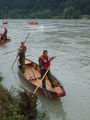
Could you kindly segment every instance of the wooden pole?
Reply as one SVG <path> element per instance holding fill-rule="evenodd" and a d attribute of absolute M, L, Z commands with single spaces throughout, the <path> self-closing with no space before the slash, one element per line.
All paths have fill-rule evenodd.
<path fill-rule="evenodd" d="M 46 75 L 49 70 L 49 67 L 43 76 L 41 80 L 41 82 L 42 82 Z M 39 87 L 40 86 L 37 86 L 33 93 L 34 94 L 35 94 Z"/>
<path fill-rule="evenodd" d="M 30 34 L 29 32 L 24 42 L 25 44 Z"/>

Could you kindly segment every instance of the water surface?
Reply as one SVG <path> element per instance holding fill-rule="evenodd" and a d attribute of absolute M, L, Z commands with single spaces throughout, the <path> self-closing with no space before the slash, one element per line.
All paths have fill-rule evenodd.
<path fill-rule="evenodd" d="M 31 21 L 29 20 L 8 20 L 8 35 L 12 36 L 12 41 L 5 45 L 4 46 L 0 46 L 0 71 L 4 77 L 3 84 L 5 86 L 9 89 L 12 87 L 14 88 L 18 88 L 22 85 L 26 87 L 27 88 L 29 88 L 28 84 L 22 82 L 20 76 L 19 78 L 17 64 L 14 65 L 13 70 L 11 68 L 17 54 L 17 50 L 19 46 L 21 41 L 24 41 L 28 33 L 30 33 L 30 36 L 26 43 L 27 47 L 27 57 L 37 63 L 38 63 L 38 59 L 44 49 L 48 50 L 50 56 L 55 56 L 58 52 L 58 54 L 57 58 L 52 65 L 51 70 L 51 71 L 58 79 L 63 85 L 66 91 L 66 96 L 60 99 L 55 100 L 51 100 L 43 96 L 38 95 L 39 99 L 38 105 L 38 109 L 42 110 L 47 112 L 50 118 L 50 120 L 89 120 L 90 118 L 90 21 L 88 20 L 33 20 L 39 22 L 38 26 L 31 26 L 27 23 Z M 0 20 L 0 26 L 2 30 L 2 20 Z M 64 42 L 64 46 L 61 50 L 60 48 Z M 15 52 L 10 52 L 13 51 Z"/>

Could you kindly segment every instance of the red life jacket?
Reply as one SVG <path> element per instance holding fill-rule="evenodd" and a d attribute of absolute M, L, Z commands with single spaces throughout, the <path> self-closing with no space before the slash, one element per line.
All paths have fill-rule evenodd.
<path fill-rule="evenodd" d="M 19 46 L 24 49 L 25 48 L 27 47 L 23 44 L 24 45 Z"/>
<path fill-rule="evenodd" d="M 26 53 L 26 46 L 24 44 L 20 46 L 24 53 Z"/>
<path fill-rule="evenodd" d="M 43 55 L 41 56 L 40 56 L 39 60 L 40 58 L 43 62 L 43 67 L 47 69 L 50 65 L 50 57 L 48 55 L 46 60 Z"/>
<path fill-rule="evenodd" d="M 20 56 L 25 58 L 26 46 L 25 45 L 21 45 L 20 48 L 21 48 L 20 51 Z"/>

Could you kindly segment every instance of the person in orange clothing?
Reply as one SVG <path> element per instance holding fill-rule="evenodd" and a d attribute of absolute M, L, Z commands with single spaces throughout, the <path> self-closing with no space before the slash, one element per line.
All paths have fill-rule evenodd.
<path fill-rule="evenodd" d="M 19 61 L 20 63 L 20 68 L 23 73 L 25 72 L 25 54 L 27 49 L 25 44 L 23 43 L 25 42 L 21 42 L 21 44 L 18 50 Z"/>
<path fill-rule="evenodd" d="M 41 78 L 42 78 L 47 70 L 50 66 L 51 59 L 52 61 L 55 57 L 50 58 L 48 55 L 48 51 L 46 50 L 44 50 L 43 53 L 44 54 L 39 57 L 39 64 L 41 71 Z M 51 74 L 50 69 L 49 70 L 47 73 L 48 78 L 50 81 L 52 88 L 56 87 L 55 86 L 55 84 L 53 78 Z M 46 79 L 45 77 L 42 81 L 42 85 L 43 89 L 46 89 Z"/>
<path fill-rule="evenodd" d="M 7 41 L 7 29 L 8 28 L 4 27 L 4 30 L 2 34 L 1 39 L 2 39 L 6 41 Z"/>

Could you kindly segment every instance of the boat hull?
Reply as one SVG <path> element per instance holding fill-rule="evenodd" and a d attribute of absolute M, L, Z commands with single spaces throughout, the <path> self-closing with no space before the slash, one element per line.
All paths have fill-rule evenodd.
<path fill-rule="evenodd" d="M 55 91 L 51 88 L 44 91 L 42 87 L 40 86 L 39 86 L 37 91 L 41 94 L 47 96 L 49 98 L 56 98 L 63 97 L 67 94 L 66 93 L 61 83 L 59 82 L 58 81 L 53 75 L 53 79 L 54 77 L 56 84 L 57 82 L 57 87 L 60 87 L 60 90 L 62 90 L 62 92 L 59 92 Z M 25 72 L 24 75 L 20 69 L 19 61 L 18 63 L 19 73 L 23 76 L 24 80 L 28 81 L 28 82 L 34 89 L 37 88 L 38 85 L 36 84 L 33 83 L 35 82 L 31 82 L 33 81 L 29 78 L 28 77 L 26 74 L 28 73 Z M 28 62 L 29 60 L 31 64 L 31 61 L 33 65 L 31 66 L 36 66 L 38 70 L 39 69 L 40 70 L 39 66 L 35 63 L 30 60 L 26 59 Z M 28 65 L 26 62 L 26 67 L 24 68 L 28 69 Z M 28 70 L 24 70 L 26 71 Z M 29 64 L 29 66 L 30 66 L 30 65 Z M 26 76 L 27 76 L 27 77 L 26 78 Z M 35 79 L 36 81 L 36 78 Z M 57 88 L 57 90 L 58 90 L 58 89 Z"/>
<path fill-rule="evenodd" d="M 11 41 L 11 37 L 9 35 L 7 41 L 0 41 L 0 45 L 3 45 Z"/>

